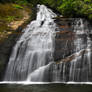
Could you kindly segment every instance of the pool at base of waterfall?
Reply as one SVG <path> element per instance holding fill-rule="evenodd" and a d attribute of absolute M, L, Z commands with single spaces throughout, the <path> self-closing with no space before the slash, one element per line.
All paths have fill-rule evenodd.
<path fill-rule="evenodd" d="M 13 85 L 11 84 L 3 84 L 1 85 L 0 86 L 0 92 L 92 92 L 92 85 L 81 85 L 77 84 L 75 85 L 69 84 L 71 85 L 63 84 L 50 84 L 40 85 L 42 84 L 36 85 L 25 85 L 21 84 L 23 85 L 19 84 L 18 85 L 14 84 Z"/>

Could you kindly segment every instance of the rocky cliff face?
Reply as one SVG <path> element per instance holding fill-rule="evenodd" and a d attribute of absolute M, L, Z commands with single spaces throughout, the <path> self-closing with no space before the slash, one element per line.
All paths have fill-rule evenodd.
<path fill-rule="evenodd" d="M 12 34 L 10 35 L 9 35 L 7 39 L 6 39 L 2 42 L 0 42 L 0 80 L 2 80 L 4 76 L 5 70 L 7 66 L 7 64 L 9 60 L 10 54 L 14 45 L 16 42 L 20 34 Z"/>
<path fill-rule="evenodd" d="M 79 18 L 70 18 L 72 19 L 66 18 L 58 18 L 60 19 L 56 19 L 57 26 L 60 27 L 55 31 L 57 31 L 55 41 L 55 47 L 54 58 L 55 62 L 51 63 L 51 64 L 47 70 L 45 71 L 45 75 L 44 77 L 48 79 L 44 79 L 44 81 L 48 81 L 48 80 L 52 82 L 72 82 L 92 82 L 92 30 L 91 25 L 87 20 Z M 46 74 L 47 73 L 49 74 Z"/>
<path fill-rule="evenodd" d="M 60 61 L 60 60 L 65 58 L 83 49 L 86 49 L 88 45 L 87 40 L 88 42 L 88 36 L 91 40 L 92 35 L 91 30 L 91 25 L 88 21 L 87 23 L 87 20 L 78 18 L 66 18 L 60 17 L 62 18 L 56 18 L 55 22 L 57 23 L 57 27 L 58 27 L 56 31 L 55 46 L 54 60 L 56 61 Z"/>
<path fill-rule="evenodd" d="M 28 16 L 25 20 L 24 18 L 19 21 L 18 20 L 16 25 L 16 21 L 14 22 L 10 25 L 9 26 L 11 27 L 12 31 L 11 32 L 7 32 L 6 35 L 4 32 L 4 36 L 1 32 L 0 36 L 3 36 L 1 37 L 0 38 L 0 81 L 3 80 L 5 72 L 9 59 L 10 55 L 14 45 L 15 45 L 17 40 L 18 40 L 22 33 L 22 31 L 26 26 L 27 25 L 29 20 L 30 20 L 30 16 Z"/>
<path fill-rule="evenodd" d="M 82 73 L 84 73 L 83 68 L 87 73 L 89 66 L 87 67 L 85 66 L 84 68 L 82 61 L 86 61 L 83 63 L 87 64 L 89 64 L 85 62 L 87 61 L 89 62 L 87 58 L 89 58 L 86 56 L 89 52 L 87 49 L 88 48 L 92 49 L 91 48 L 92 44 L 91 40 L 92 40 L 91 26 L 90 26 L 91 24 L 89 23 L 84 19 L 81 20 L 80 18 L 66 18 L 60 17 L 62 18 L 56 18 L 55 21 L 57 25 L 56 34 L 55 42 L 55 46 L 54 59 L 56 63 L 52 64 L 50 68 L 51 73 L 50 74 L 52 75 L 49 75 L 51 79 L 48 80 L 52 81 L 54 79 L 52 78 L 54 74 L 53 75 L 52 70 L 54 70 L 53 72 L 57 73 L 57 69 L 60 75 L 61 74 L 58 79 L 61 79 L 58 81 L 66 81 L 73 80 L 73 78 L 78 79 L 77 81 L 81 80 L 83 79 L 83 81 L 87 80 L 85 78 L 88 77 L 88 76 L 84 75 L 86 76 L 84 79 L 82 77 L 81 78 L 77 77 L 70 76 L 70 73 L 73 72 L 79 73 L 80 72 L 80 76 L 82 75 L 83 77 Z M 17 31 L 16 33 L 13 33 L 8 36 L 8 38 L 1 42 L 0 43 L 0 80 L 2 80 L 4 76 L 4 74 L 9 57 L 12 49 L 14 45 L 20 36 L 21 35 L 21 31 Z M 81 57 L 82 58 L 78 59 L 78 62 L 76 66 L 76 70 L 73 71 L 74 67 L 75 69 L 74 64 L 76 64 L 70 61 L 73 61 L 77 57 Z M 25 27 L 19 27 L 18 30 L 23 30 L 21 29 Z M 92 56 L 92 54 L 90 54 L 90 59 Z M 78 71 L 79 68 L 81 71 L 82 72 Z M 54 67 L 55 68 L 56 66 L 56 71 L 55 71 Z M 61 63 L 63 62 L 68 62 L 66 63 Z M 91 53 L 92 50 L 90 50 Z M 81 60 L 81 64 L 80 62 Z M 90 76 L 92 75 L 88 75 Z M 91 78 L 90 79 L 91 81 Z"/>

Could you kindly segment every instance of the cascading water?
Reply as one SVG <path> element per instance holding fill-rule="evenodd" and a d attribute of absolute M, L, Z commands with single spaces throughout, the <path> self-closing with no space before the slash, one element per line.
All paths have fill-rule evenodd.
<path fill-rule="evenodd" d="M 79 18 L 78 18 L 74 19 L 74 20 L 72 24 L 73 29 L 72 32 L 74 35 L 74 37 L 71 48 L 72 48 L 73 52 L 73 53 L 61 60 L 62 61 L 57 64 L 53 65 L 52 66 L 52 70 L 51 74 L 53 81 L 60 82 L 71 82 L 69 81 L 74 82 L 91 82 L 92 80 L 92 57 L 91 59 L 92 55 L 92 45 L 91 36 L 90 38 L 91 32 L 90 34 L 91 30 L 88 27 L 89 23 L 88 25 L 88 22 L 83 19 Z M 65 49 L 69 47 L 67 45 L 67 47 Z M 64 53 L 67 54 L 68 50 L 67 52 Z M 66 42 L 67 44 L 67 41 Z"/>
<path fill-rule="evenodd" d="M 68 81 L 77 82 L 87 82 L 92 81 L 92 62 L 91 64 L 92 59 L 92 55 L 91 50 L 92 52 L 91 45 L 92 47 L 92 42 L 90 37 L 91 29 L 89 26 L 88 22 L 80 18 L 74 19 L 72 23 L 72 32 L 70 32 L 74 34 L 74 38 L 71 43 L 68 38 L 66 42 L 62 41 L 58 44 L 59 46 L 55 43 L 55 37 L 57 34 L 57 28 L 55 23 L 53 19 L 51 18 L 56 17 L 56 14 L 54 13 L 44 5 L 39 5 L 37 6 L 39 10 L 37 14 L 37 18 L 36 20 L 31 22 L 24 31 L 23 35 L 21 37 L 17 42 L 14 48 L 10 58 L 8 66 L 6 72 L 4 81 L 17 81 L 36 82 L 70 82 Z M 66 54 L 70 51 L 66 50 L 63 53 L 65 54 L 60 53 L 61 59 L 59 62 L 54 62 L 54 56 L 56 48 L 59 47 L 59 49 L 61 45 L 62 50 L 69 48 L 71 53 L 70 54 Z M 63 47 L 62 45 L 65 43 L 65 44 Z M 55 31 L 56 29 L 56 33 Z M 70 43 L 70 47 L 69 45 Z"/>
<path fill-rule="evenodd" d="M 34 74 L 37 69 L 38 72 L 39 68 L 41 71 L 41 66 L 43 71 L 44 66 L 50 63 L 51 62 L 53 62 L 54 43 L 55 35 L 55 30 L 56 26 L 52 18 L 56 16 L 56 14 L 54 14 L 51 10 L 47 8 L 43 5 L 39 5 L 37 6 L 39 10 L 37 14 L 37 18 L 36 20 L 31 22 L 24 31 L 24 33 L 19 40 L 18 42 L 17 40 L 16 46 L 14 48 L 9 61 L 8 67 L 6 71 L 5 79 L 3 80 L 8 81 L 23 81 L 27 79 L 28 76 L 28 80 L 32 81 L 31 78 L 31 77 L 33 73 L 35 78 L 35 74 Z M 39 82 L 40 81 L 42 81 L 42 78 L 40 78 Z M 38 76 L 41 77 L 40 75 Z M 30 79 L 29 77 L 30 75 Z"/>
<path fill-rule="evenodd" d="M 87 21 L 83 22 L 84 21 L 83 19 L 79 19 L 79 21 L 78 19 L 76 23 L 75 21 L 76 25 L 74 27 L 74 31 L 76 34 L 76 39 L 74 40 L 75 50 L 76 54 L 75 55 L 76 58 L 72 61 L 71 60 L 70 66 L 69 81 L 85 82 L 87 82 L 92 81 L 92 74 L 91 70 L 92 70 L 91 64 L 92 66 L 91 59 L 91 54 L 92 56 L 91 50 L 92 42 L 89 35 L 90 33 L 90 31 L 88 27 L 88 23 Z"/>

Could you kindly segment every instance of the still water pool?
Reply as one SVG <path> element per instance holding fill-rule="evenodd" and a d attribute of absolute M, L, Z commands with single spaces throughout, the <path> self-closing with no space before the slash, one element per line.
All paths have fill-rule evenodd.
<path fill-rule="evenodd" d="M 27 85 L 13 84 L 0 84 L 0 92 L 92 92 L 92 85 L 88 85 L 80 84 L 81 85 L 77 84 L 74 85 L 70 84 L 71 85 L 65 84 L 43 84 L 31 85 Z"/>

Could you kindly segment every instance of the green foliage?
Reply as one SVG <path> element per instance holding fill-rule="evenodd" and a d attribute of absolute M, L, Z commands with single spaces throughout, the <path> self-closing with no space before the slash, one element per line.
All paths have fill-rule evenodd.
<path fill-rule="evenodd" d="M 65 0 L 67 1 L 63 0 L 61 5 L 59 5 L 57 9 L 59 10 L 57 11 L 59 11 L 65 16 L 70 16 L 68 17 L 72 16 L 73 11 L 74 13 L 73 9 L 73 5 L 72 4 L 73 0 Z"/>
<path fill-rule="evenodd" d="M 15 16 L 7 16 L 6 19 L 9 23 L 10 22 L 14 20 L 15 18 Z"/>
<path fill-rule="evenodd" d="M 91 13 L 88 17 L 91 21 L 92 19 L 92 15 Z"/>
<path fill-rule="evenodd" d="M 27 0 L 13 0 L 16 4 L 23 5 L 27 5 L 28 4 Z"/>
<path fill-rule="evenodd" d="M 20 20 L 22 19 L 24 15 L 23 11 L 27 11 L 28 8 L 24 7 L 26 8 L 23 7 L 22 9 L 22 6 L 17 4 L 8 3 L 2 4 L 0 2 L 0 32 L 4 32 L 2 31 L 10 29 L 8 25 L 10 22 Z M 30 9 L 30 11 L 31 11 L 31 10 Z"/>
<path fill-rule="evenodd" d="M 92 0 L 0 0 L 0 2 L 11 2 L 15 3 L 14 7 L 20 9 L 24 8 L 22 6 L 28 5 L 30 2 L 33 8 L 35 6 L 39 3 L 39 4 L 43 4 L 47 5 L 61 13 L 63 15 L 69 17 L 86 17 L 90 19 L 92 19 L 91 15 L 92 13 Z"/>
<path fill-rule="evenodd" d="M 41 3 L 44 4 L 48 5 L 54 9 L 55 9 L 61 13 L 63 15 L 69 17 L 87 17 L 87 18 L 92 20 L 92 0 L 39 0 L 43 2 Z"/>
<path fill-rule="evenodd" d="M 47 4 L 51 7 L 54 7 L 55 5 L 55 0 L 42 0 L 42 3 Z"/>
<path fill-rule="evenodd" d="M 14 4 L 0 4 L 0 15 L 1 19 L 4 18 L 2 19 L 7 18 L 9 17 L 9 20 L 11 15 L 12 16 L 13 16 L 17 17 L 21 15 L 22 15 L 21 12 L 22 11 L 18 8 L 23 8 L 21 6 Z M 11 18 L 12 20 L 13 18 L 14 17 Z"/>
<path fill-rule="evenodd" d="M 23 7 L 17 4 L 13 4 L 13 7 L 19 9 L 23 9 Z"/>

